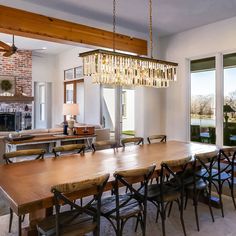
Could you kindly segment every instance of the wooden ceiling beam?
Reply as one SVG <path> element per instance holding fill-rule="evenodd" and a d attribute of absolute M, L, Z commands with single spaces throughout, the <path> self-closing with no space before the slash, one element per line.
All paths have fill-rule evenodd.
<path fill-rule="evenodd" d="M 82 44 L 95 46 L 97 47 L 112 48 L 113 44 L 113 34 L 112 32 L 96 28 L 67 21 L 33 13 L 21 10 L 0 5 L 0 31 L 6 33 L 38 39 L 70 44 Z M 115 34 L 116 45 L 116 49 L 130 52 L 135 53 L 139 55 L 147 55 L 147 41 L 142 39 L 132 37 L 125 35 L 119 34 Z"/>

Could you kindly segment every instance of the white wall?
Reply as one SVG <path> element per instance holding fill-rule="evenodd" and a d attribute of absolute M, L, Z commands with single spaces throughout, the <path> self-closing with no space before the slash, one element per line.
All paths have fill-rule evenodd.
<path fill-rule="evenodd" d="M 54 104 L 55 94 L 54 83 L 55 85 L 56 79 L 56 57 L 52 55 L 40 54 L 38 55 L 32 55 L 32 82 L 33 96 L 35 95 L 34 90 L 34 82 L 47 82 L 52 84 L 52 86 L 47 86 L 51 87 L 52 93 L 49 99 L 53 100 L 48 102 L 50 103 L 48 104 Z M 51 126 L 53 117 L 54 116 L 54 112 L 53 108 L 50 107 L 47 112 L 50 113 L 47 115 L 48 121 L 48 125 Z M 32 118 L 33 123 L 33 127 L 35 127 L 34 122 L 34 105 L 33 107 L 33 120 Z"/>
<path fill-rule="evenodd" d="M 54 88 L 56 92 L 54 97 L 53 106 L 54 113 L 53 122 L 53 126 L 59 124 L 63 121 L 62 106 L 64 102 L 64 70 L 65 70 L 80 66 L 82 65 L 82 60 L 79 56 L 79 53 L 83 51 L 92 50 L 88 48 L 75 47 L 70 50 L 65 50 L 67 51 L 61 53 L 56 56 L 56 79 L 54 84 Z M 84 80 L 84 104 L 80 104 L 80 111 L 81 115 L 79 118 L 79 122 L 83 123 L 92 124 L 100 124 L 100 90 L 99 85 L 93 84 L 92 85 L 91 78 L 87 77 Z M 81 101 L 83 99 L 80 97 Z"/>
<path fill-rule="evenodd" d="M 235 44 L 236 33 L 235 29 L 236 25 L 236 17 L 207 25 L 184 32 L 172 36 L 161 38 L 161 50 L 162 58 L 179 63 L 178 72 L 178 81 L 172 84 L 171 87 L 166 90 L 164 97 L 164 104 L 163 111 L 165 114 L 164 118 L 165 122 L 166 132 L 169 138 L 179 140 L 188 141 L 189 137 L 189 130 L 188 126 L 190 101 L 190 89 L 189 66 L 188 59 L 204 58 L 208 56 L 217 55 L 222 52 L 236 52 L 236 42 Z"/>

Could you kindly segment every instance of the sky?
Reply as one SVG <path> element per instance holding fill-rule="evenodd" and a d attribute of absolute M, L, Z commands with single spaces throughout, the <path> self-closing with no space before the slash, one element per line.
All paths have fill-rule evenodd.
<path fill-rule="evenodd" d="M 199 95 L 204 95 L 215 94 L 215 71 L 204 71 L 202 72 L 196 72 L 191 74 L 191 92 L 192 96 Z M 224 69 L 224 94 L 227 95 L 231 92 L 235 91 L 236 89 L 236 68 L 226 68 L 228 69 Z"/>

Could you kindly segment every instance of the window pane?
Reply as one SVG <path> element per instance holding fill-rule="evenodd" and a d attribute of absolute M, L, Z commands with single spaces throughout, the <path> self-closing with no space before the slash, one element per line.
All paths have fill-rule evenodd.
<path fill-rule="evenodd" d="M 224 105 L 223 109 L 224 117 L 224 126 L 223 124 L 224 130 L 224 145 L 228 145 L 228 146 L 236 144 L 236 113 L 235 115 L 236 107 L 236 54 L 230 54 L 224 56 Z"/>
<path fill-rule="evenodd" d="M 45 91 L 46 93 L 45 88 L 45 84 L 41 84 L 43 85 L 39 85 L 39 102 L 41 103 L 45 103 L 45 94 L 46 96 Z"/>
<path fill-rule="evenodd" d="M 201 60 L 196 60 L 202 62 L 198 65 L 195 60 L 191 62 L 191 68 L 195 68 L 191 72 L 191 130 L 191 141 L 203 142 L 210 143 L 215 143 L 215 137 L 216 139 L 215 132 L 215 69 L 212 67 L 215 67 L 215 60 L 213 60 L 210 57 L 208 61 L 207 59 Z"/>
<path fill-rule="evenodd" d="M 66 84 L 66 103 L 73 103 L 73 91 L 74 89 L 73 84 Z"/>
<path fill-rule="evenodd" d="M 45 104 L 41 103 L 43 104 L 40 104 L 40 120 L 43 121 L 45 120 Z"/>

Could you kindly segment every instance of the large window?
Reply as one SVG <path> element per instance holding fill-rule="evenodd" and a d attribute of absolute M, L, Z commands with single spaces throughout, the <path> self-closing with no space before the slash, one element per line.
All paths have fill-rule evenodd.
<path fill-rule="evenodd" d="M 224 130 L 224 137 L 223 141 L 224 145 L 236 145 L 236 113 L 235 115 L 236 109 L 236 54 L 227 54 L 229 55 L 224 55 L 223 59 L 224 71 L 224 108 L 223 106 L 224 120 L 223 128 Z"/>
<path fill-rule="evenodd" d="M 216 125 L 215 118 L 215 58 L 213 57 L 204 59 L 191 61 L 191 125 L 190 129 L 191 133 L 191 141 L 203 142 L 208 143 L 215 143 L 216 139 L 215 130 L 215 123 Z"/>

